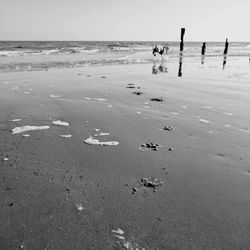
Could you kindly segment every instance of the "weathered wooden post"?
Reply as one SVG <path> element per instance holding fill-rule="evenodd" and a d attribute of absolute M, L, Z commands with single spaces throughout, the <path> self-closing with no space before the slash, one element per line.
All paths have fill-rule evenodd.
<path fill-rule="evenodd" d="M 182 52 L 184 47 L 184 42 L 185 28 L 181 28 L 181 36 L 180 49 L 181 53 Z"/>
<path fill-rule="evenodd" d="M 206 47 L 206 42 L 203 42 L 202 48 L 201 51 L 201 55 L 205 55 Z"/>
<path fill-rule="evenodd" d="M 224 55 L 227 55 L 228 51 L 228 47 L 229 43 L 228 44 L 228 39 L 226 39 L 224 53 Z"/>

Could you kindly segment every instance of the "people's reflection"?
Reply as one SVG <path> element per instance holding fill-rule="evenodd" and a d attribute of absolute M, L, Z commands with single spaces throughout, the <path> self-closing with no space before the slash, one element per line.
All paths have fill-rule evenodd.
<path fill-rule="evenodd" d="M 152 74 L 164 73 L 168 73 L 168 68 L 166 66 L 164 61 L 161 61 L 160 65 L 157 65 L 154 61 L 154 65 L 152 67 Z"/>
<path fill-rule="evenodd" d="M 182 67 L 183 55 L 184 54 L 180 53 L 179 58 L 179 66 L 178 77 L 182 77 Z"/>
<path fill-rule="evenodd" d="M 225 67 L 227 60 L 227 55 L 224 55 L 223 62 L 223 69 L 224 71 Z"/>

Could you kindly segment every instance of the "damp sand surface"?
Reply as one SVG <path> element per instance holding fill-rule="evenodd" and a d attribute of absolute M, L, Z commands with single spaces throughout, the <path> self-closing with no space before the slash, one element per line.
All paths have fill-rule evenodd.
<path fill-rule="evenodd" d="M 249 108 L 250 104 L 249 65 L 243 58 L 230 58 L 223 72 L 222 68 L 223 58 L 207 58 L 202 67 L 199 60 L 183 58 L 182 77 L 177 77 L 179 62 L 170 58 L 166 65 L 169 73 L 153 74 L 151 64 L 77 68 L 32 72 L 0 73 L 0 153 L 1 159 L 8 158 L 8 161 L 1 160 L 0 191 L 1 249 L 123 249 L 128 246 L 132 249 L 243 249 L 249 249 L 250 219 L 250 178 L 249 172 L 250 125 Z M 25 125 L 50 126 L 50 129 L 30 131 L 30 137 L 10 134 L 11 129 Z M 154 190 L 141 185 L 141 178 L 158 178 L 163 182 L 160 187 Z M 113 147 L 90 145 L 83 142 L 91 136 L 99 141 L 116 141 L 120 144 Z M 140 151 L 139 146 L 147 142 L 151 142 L 162 146 L 156 151 Z M 131 95 L 131 90 L 125 87 L 132 82 L 144 92 L 142 96 Z M 22 90 L 24 82 L 32 91 L 32 95 L 24 95 L 22 91 L 15 91 L 11 89 L 17 87 Z M 69 126 L 52 126 L 51 121 L 68 121 Z M 159 96 L 165 99 L 163 103 L 150 102 L 150 98 Z M 53 83 L 53 93 L 59 93 L 63 98 L 51 98 L 51 87 Z M 62 139 L 60 135 L 73 135 L 70 139 Z M 172 131 L 163 131 L 163 127 L 174 127 Z M 13 122 L 14 117 L 22 120 L 17 123 Z M 93 136 L 102 132 L 108 134 L 101 136 Z M 111 232 L 120 229 L 124 234 Z M 212 122 L 206 124 L 198 119 Z M 233 74 L 241 74 L 236 79 Z M 143 107 L 146 101 L 149 108 Z M 105 102 L 94 99 L 105 99 Z M 135 112 L 140 111 L 143 116 Z"/>

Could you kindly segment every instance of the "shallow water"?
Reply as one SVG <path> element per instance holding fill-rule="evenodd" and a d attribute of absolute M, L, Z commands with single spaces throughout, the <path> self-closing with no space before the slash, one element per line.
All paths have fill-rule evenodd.
<path fill-rule="evenodd" d="M 47 70 L 51 68 L 68 68 L 112 64 L 130 64 L 147 63 L 161 60 L 160 56 L 154 57 L 152 55 L 152 48 L 154 44 L 163 45 L 167 45 L 170 47 L 167 58 L 175 58 L 179 57 L 179 42 L 154 42 L 150 41 L 146 42 L 121 42 L 113 41 L 107 42 L 85 41 L 75 41 L 63 42 L 55 41 L 51 42 L 43 41 L 32 42 L 28 41 L 0 41 L 0 56 L 1 60 L 0 67 L 0 71 L 20 71 Z M 248 57 L 250 53 L 250 42 L 231 42 L 229 49 L 229 56 L 243 56 Z M 199 57 L 201 52 L 201 42 L 185 42 L 184 57 Z M 224 42 L 207 42 L 206 55 L 208 57 L 220 56 L 223 54 Z"/>

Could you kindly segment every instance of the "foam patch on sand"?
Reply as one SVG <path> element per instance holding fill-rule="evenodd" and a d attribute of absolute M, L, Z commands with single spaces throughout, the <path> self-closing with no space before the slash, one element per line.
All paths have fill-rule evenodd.
<path fill-rule="evenodd" d="M 206 124 L 211 123 L 213 123 L 211 121 L 203 119 L 199 119 L 199 121 L 203 123 L 208 123 Z"/>
<path fill-rule="evenodd" d="M 122 249 L 135 250 L 146 250 L 146 249 L 142 247 L 138 244 L 137 243 L 134 238 L 128 239 L 125 236 L 124 231 L 119 228 L 116 230 L 112 230 L 113 236 L 120 240 L 117 242 Z"/>
<path fill-rule="evenodd" d="M 49 129 L 51 127 L 47 126 L 35 126 L 25 125 L 27 126 L 16 127 L 11 130 L 12 135 L 13 134 L 16 134 L 28 131 L 41 130 Z"/>
<path fill-rule="evenodd" d="M 124 231 L 119 228 L 116 230 L 112 230 L 112 232 L 116 234 L 123 235 L 124 233 Z"/>
<path fill-rule="evenodd" d="M 107 141 L 101 142 L 97 139 L 95 139 L 92 137 L 89 138 L 84 141 L 87 144 L 91 145 L 106 146 L 116 146 L 120 143 L 119 142 L 115 141 Z"/>
<path fill-rule="evenodd" d="M 94 98 L 95 100 L 103 102 L 108 100 L 107 99 L 101 98 Z"/>
<path fill-rule="evenodd" d="M 13 119 L 9 121 L 15 122 L 18 122 L 22 120 L 20 119 Z"/>
<path fill-rule="evenodd" d="M 69 123 L 67 122 L 62 121 L 58 120 L 57 121 L 53 121 L 52 123 L 53 125 L 62 126 L 69 126 Z"/>
<path fill-rule="evenodd" d="M 26 137 L 30 137 L 30 134 L 24 134 L 21 136 Z"/>
<path fill-rule="evenodd" d="M 110 133 L 106 133 L 102 132 L 98 134 L 94 134 L 94 136 L 106 136 L 110 135 Z"/>
<path fill-rule="evenodd" d="M 61 96 L 59 95 L 55 95 L 53 94 L 49 96 L 52 98 L 59 98 Z"/>
<path fill-rule="evenodd" d="M 60 137 L 65 138 L 71 138 L 73 136 L 70 134 L 66 135 L 60 135 Z"/>

